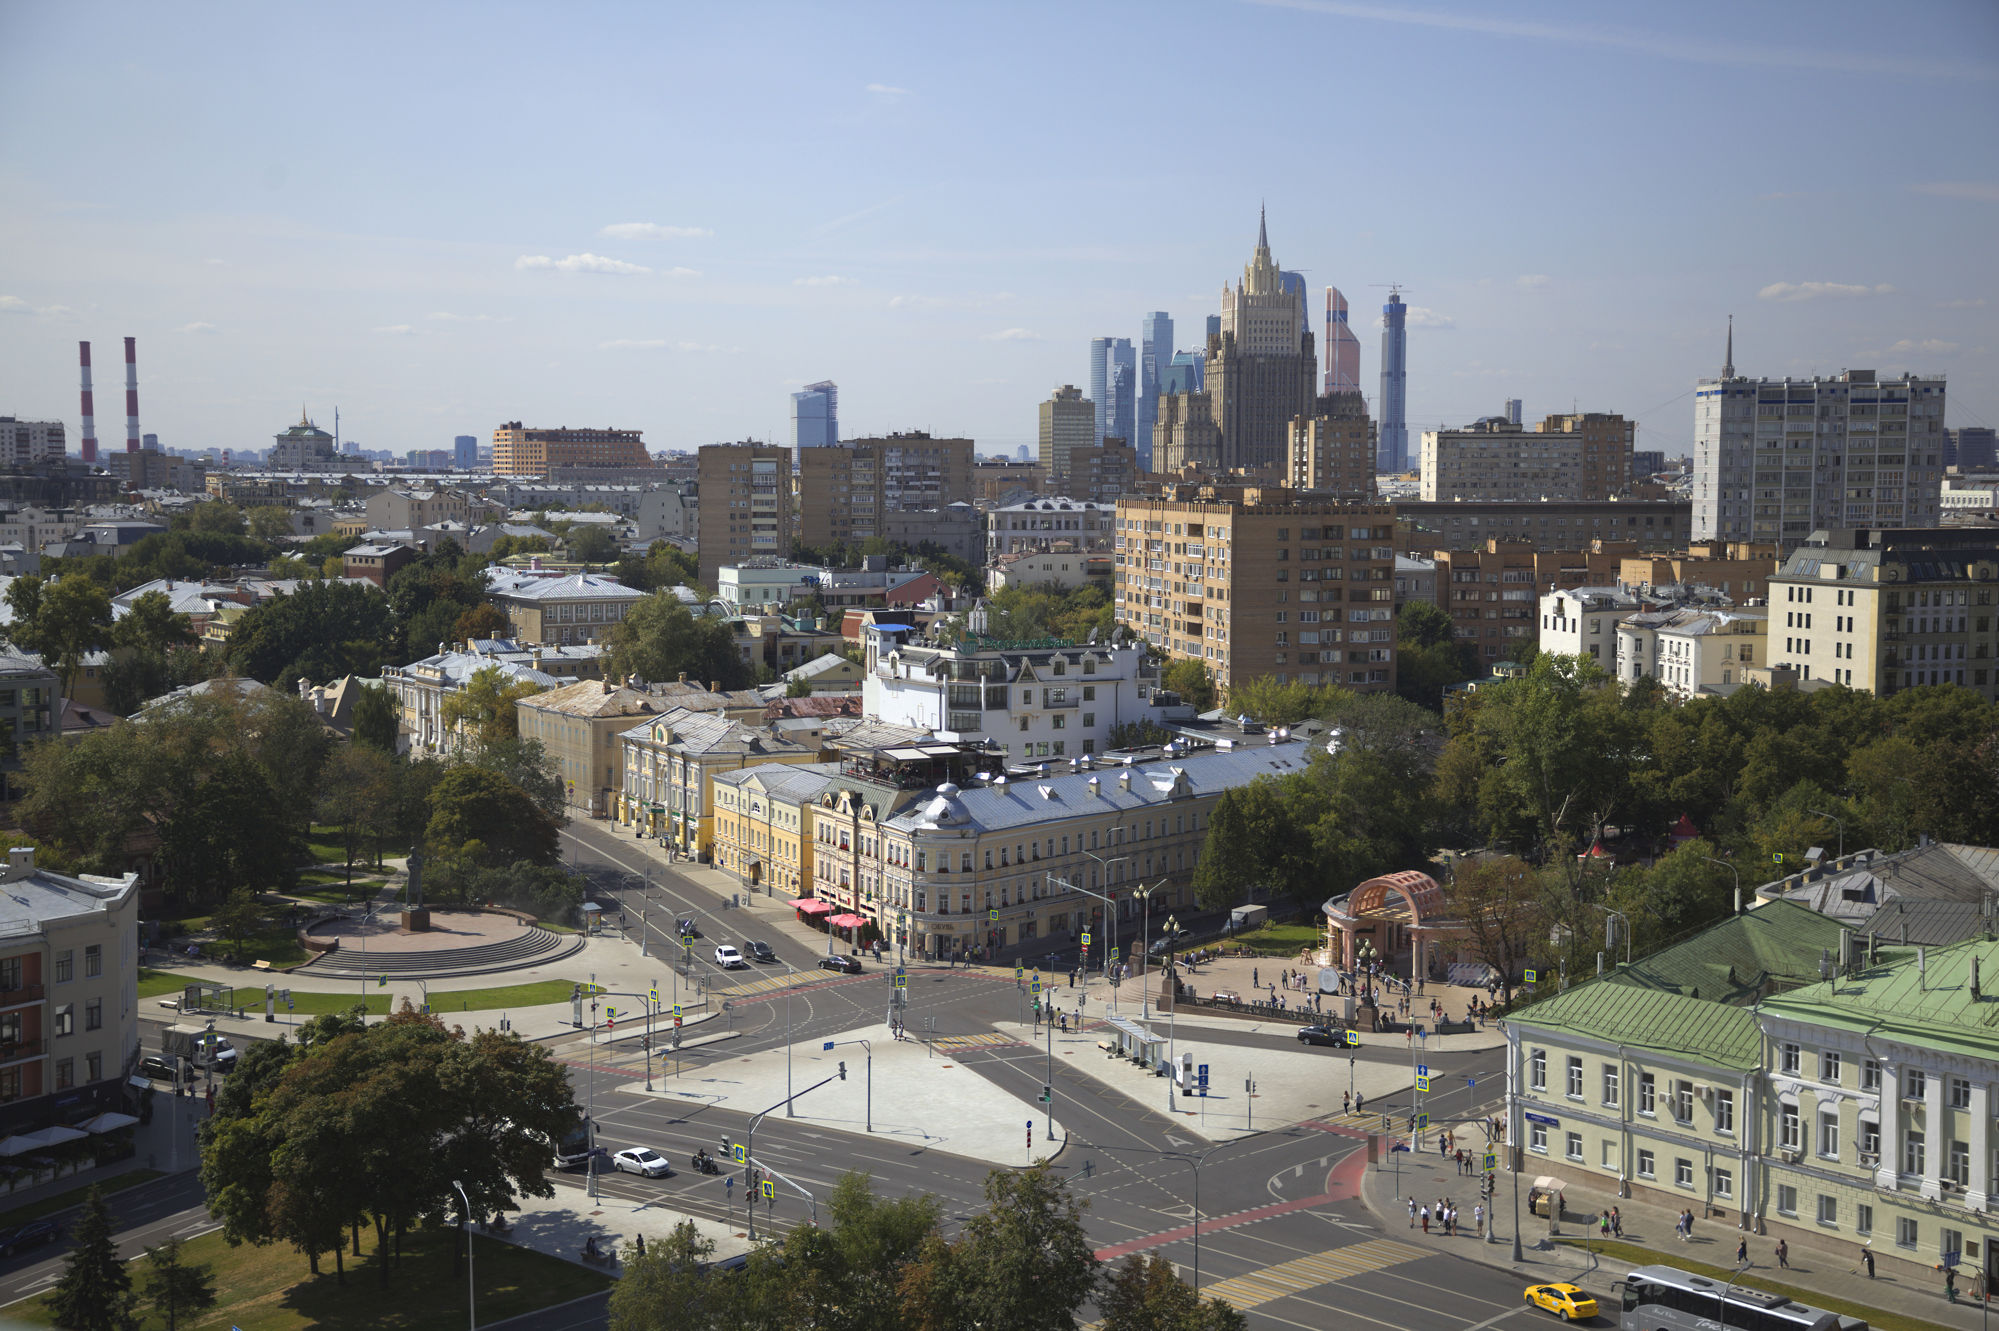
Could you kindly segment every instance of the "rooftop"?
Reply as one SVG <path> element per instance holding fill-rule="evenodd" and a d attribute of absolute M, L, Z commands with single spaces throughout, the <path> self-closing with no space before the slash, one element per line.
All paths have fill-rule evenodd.
<path fill-rule="evenodd" d="M 1862 963 L 1855 973 L 1839 975 L 1766 1000 L 1761 1009 L 1772 1017 L 1789 1018 L 1987 1060 L 1999 1059 L 1999 995 L 1992 992 L 1991 981 L 1999 972 L 1999 941 L 1983 936 L 1944 948 L 1894 947 L 1878 949 L 1871 964 Z"/>
<path fill-rule="evenodd" d="M 659 700 L 640 690 L 619 685 L 606 680 L 584 680 L 520 701 L 519 706 L 540 711 L 587 718 L 599 718 L 643 715 L 660 711 L 663 705 Z"/>
<path fill-rule="evenodd" d="M 494 597 L 505 600 L 538 602 L 579 600 L 632 601 L 643 599 L 646 593 L 619 583 L 616 579 L 600 574 L 572 574 L 564 576 L 533 576 L 522 577 L 492 576 L 489 581 Z"/>

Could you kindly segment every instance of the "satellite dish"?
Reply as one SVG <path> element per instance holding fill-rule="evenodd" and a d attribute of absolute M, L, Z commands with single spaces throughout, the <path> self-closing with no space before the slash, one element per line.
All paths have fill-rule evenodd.
<path fill-rule="evenodd" d="M 1094 646 L 1098 641 L 1099 629 L 1093 626 L 1087 636 L 1086 643 Z"/>

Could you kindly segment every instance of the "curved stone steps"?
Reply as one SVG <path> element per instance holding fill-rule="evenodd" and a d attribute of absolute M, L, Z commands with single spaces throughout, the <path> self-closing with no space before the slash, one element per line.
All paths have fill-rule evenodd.
<path fill-rule="evenodd" d="M 375 977 L 436 979 L 489 974 L 546 964 L 570 956 L 584 948 L 585 937 L 580 934 L 560 934 L 535 926 L 518 937 L 495 943 L 417 951 L 370 951 L 344 943 L 337 951 L 323 954 L 292 973 L 347 979 Z"/>

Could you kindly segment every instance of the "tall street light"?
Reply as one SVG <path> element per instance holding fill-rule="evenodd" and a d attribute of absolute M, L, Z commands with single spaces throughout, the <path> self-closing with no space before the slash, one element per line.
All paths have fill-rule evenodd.
<path fill-rule="evenodd" d="M 1843 821 L 1835 815 L 1819 810 L 1807 810 L 1812 814 L 1835 822 L 1838 829 L 1839 841 L 1839 859 L 1844 860 L 1843 844 L 1844 834 Z"/>
<path fill-rule="evenodd" d="M 1742 910 L 1742 900 L 1739 876 L 1739 870 L 1732 863 L 1710 856 L 1703 856 L 1703 859 L 1710 863 L 1729 868 L 1734 879 L 1735 888 L 1734 903 L 1735 913 L 1740 914 Z"/>
<path fill-rule="evenodd" d="M 1174 949 L 1169 945 L 1167 970 L 1175 985 L 1174 1000 L 1169 1006 L 1169 1075 L 1167 1079 L 1167 1110 L 1170 1115 L 1176 1110 L 1174 1091 L 1179 1079 L 1179 1066 L 1177 1062 L 1177 975 L 1173 962 Z M 1178 939 L 1177 916 L 1170 914 L 1165 926 L 1168 939 Z"/>
<path fill-rule="evenodd" d="M 1142 1019 L 1149 1019 L 1149 998 L 1146 988 L 1145 969 L 1149 954 L 1149 898 L 1167 884 L 1168 879 L 1163 878 L 1150 886 L 1141 886 L 1133 890 L 1133 897 L 1141 903 L 1142 925 L 1142 942 L 1139 956 L 1138 973 L 1141 990 Z"/>
<path fill-rule="evenodd" d="M 1117 921 L 1115 896 L 1111 891 L 1111 865 L 1131 860 L 1132 856 L 1128 854 L 1109 857 L 1100 856 L 1089 850 L 1081 853 L 1100 865 L 1104 895 L 1089 893 L 1106 903 L 1106 921 L 1110 946 L 1106 953 L 1106 960 L 1103 972 L 1107 980 L 1111 979 L 1110 954 L 1116 951 Z M 1113 985 L 1112 1005 L 1115 1006 L 1116 989 Z M 1085 957 L 1085 971 L 1088 961 Z"/>
<path fill-rule="evenodd" d="M 469 1200 L 462 1182 L 453 1179 L 452 1186 L 459 1194 L 464 1210 L 464 1226 L 468 1281 L 468 1309 L 469 1331 L 476 1331 L 476 1290 L 473 1271 L 473 1241 Z"/>

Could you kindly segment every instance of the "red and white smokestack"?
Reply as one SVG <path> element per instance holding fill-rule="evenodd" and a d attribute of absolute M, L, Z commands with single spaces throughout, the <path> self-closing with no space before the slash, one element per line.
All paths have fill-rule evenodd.
<path fill-rule="evenodd" d="M 93 463 L 97 460 L 98 444 L 95 432 L 94 411 L 91 370 L 91 343 L 82 340 L 79 344 L 80 349 L 82 438 L 81 443 L 81 455 L 84 462 Z"/>
<path fill-rule="evenodd" d="M 126 449 L 129 454 L 139 452 L 141 448 L 141 438 L 139 425 L 135 343 L 135 337 L 125 337 L 124 342 L 126 389 L 127 442 Z"/>

